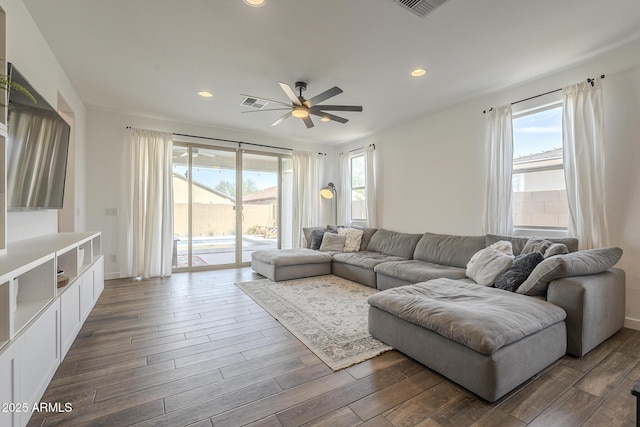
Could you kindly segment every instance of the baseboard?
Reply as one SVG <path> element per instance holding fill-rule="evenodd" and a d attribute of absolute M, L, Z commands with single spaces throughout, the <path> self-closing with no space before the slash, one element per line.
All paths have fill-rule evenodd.
<path fill-rule="evenodd" d="M 629 317 L 625 318 L 624 326 L 628 328 L 636 330 L 640 330 L 640 319 L 628 318 Z"/>
<path fill-rule="evenodd" d="M 119 279 L 120 277 L 119 273 L 115 272 L 117 273 L 105 273 L 104 278 L 106 280 L 110 280 Z"/>

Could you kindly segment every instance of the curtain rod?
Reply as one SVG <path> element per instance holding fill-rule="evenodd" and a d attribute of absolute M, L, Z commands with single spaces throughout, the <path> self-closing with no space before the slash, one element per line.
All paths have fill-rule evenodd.
<path fill-rule="evenodd" d="M 557 92 L 562 90 L 562 88 L 557 89 L 553 90 L 537 95 L 533 96 L 513 102 L 510 104 L 513 105 L 527 101 L 533 99 L 540 97 Z M 594 85 L 594 79 L 592 78 L 587 78 L 587 83 L 591 84 L 592 88 Z M 484 110 L 483 113 L 484 114 L 488 111 L 492 111 L 493 107 L 488 110 Z M 606 78 L 604 74 L 603 74 L 599 77 L 602 79 Z"/>
<path fill-rule="evenodd" d="M 351 150 L 348 151 L 348 153 L 349 153 L 360 150 L 364 149 L 366 147 L 358 147 L 360 148 L 355 148 Z M 368 146 L 375 150 L 375 144 L 369 144 Z M 342 152 L 338 154 L 343 156 L 344 152 Z"/>
<path fill-rule="evenodd" d="M 219 138 L 202 136 L 186 134 L 172 132 L 172 135 L 179 136 L 196 138 L 217 141 L 233 143 L 239 144 L 239 149 L 241 144 L 249 145 L 258 147 L 278 149 L 282 150 L 293 151 L 293 149 L 273 146 L 261 144 L 247 142 L 234 140 L 224 139 Z M 131 129 L 131 126 L 126 126 L 127 129 Z"/>

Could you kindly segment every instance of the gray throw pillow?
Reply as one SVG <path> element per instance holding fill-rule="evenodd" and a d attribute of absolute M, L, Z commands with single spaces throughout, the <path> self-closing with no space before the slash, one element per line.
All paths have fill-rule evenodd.
<path fill-rule="evenodd" d="M 514 263 L 503 273 L 497 277 L 494 283 L 494 287 L 513 292 L 526 280 L 537 265 L 541 263 L 544 259 L 543 255 L 539 252 L 532 252 L 532 253 L 521 255 L 515 257 Z"/>
<path fill-rule="evenodd" d="M 545 259 L 546 258 L 556 255 L 560 255 L 569 253 L 569 251 L 566 245 L 561 243 L 552 243 L 545 251 L 543 255 Z"/>
<path fill-rule="evenodd" d="M 621 257 L 623 252 L 621 248 L 616 247 L 592 249 L 574 252 L 564 255 L 558 255 L 547 258 L 536 267 L 527 279 L 515 292 L 532 296 L 541 295 L 545 295 L 550 281 L 565 277 L 595 274 L 605 271 L 615 265 Z"/>
<path fill-rule="evenodd" d="M 335 251 L 342 252 L 346 241 L 346 236 L 337 234 L 330 232 L 325 232 L 322 241 L 320 248 L 319 247 L 320 251 Z"/>
<path fill-rule="evenodd" d="M 319 250 L 322 242 L 325 231 L 326 230 L 314 230 L 312 233 L 310 249 L 317 250 Z"/>
<path fill-rule="evenodd" d="M 303 233 L 305 240 L 306 246 L 307 248 L 311 248 L 312 240 L 312 233 L 317 230 L 322 230 L 323 232 L 326 231 L 324 227 L 304 227 L 303 229 Z"/>

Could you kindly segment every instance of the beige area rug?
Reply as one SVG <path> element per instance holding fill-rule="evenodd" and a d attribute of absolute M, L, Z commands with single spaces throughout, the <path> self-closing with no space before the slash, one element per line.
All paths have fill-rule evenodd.
<path fill-rule="evenodd" d="M 371 358 L 392 348 L 368 334 L 368 309 L 367 298 L 378 290 L 332 275 L 322 276 L 277 282 L 266 279 L 235 284 L 268 312 L 303 343 L 334 371 L 342 369 Z"/>

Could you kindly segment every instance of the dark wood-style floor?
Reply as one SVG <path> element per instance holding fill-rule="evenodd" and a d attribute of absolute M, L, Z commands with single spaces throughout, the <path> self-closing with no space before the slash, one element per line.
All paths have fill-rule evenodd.
<path fill-rule="evenodd" d="M 315 425 L 320 426 L 525 426 L 618 426 L 635 424 L 635 400 L 630 394 L 631 387 L 640 377 L 640 331 L 624 329 L 581 359 L 566 357 L 499 401 L 490 404 L 398 352 L 392 351 L 342 371 L 333 372 L 266 312 L 234 286 L 235 282 L 259 279 L 249 268 L 220 271 L 176 274 L 170 278 L 138 282 L 127 280 L 107 281 L 104 292 L 42 398 L 43 402 L 72 403 L 73 411 L 66 413 L 36 414 L 28 425 L 179 426 L 238 426 L 242 425 L 281 426 Z"/>

